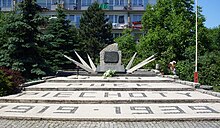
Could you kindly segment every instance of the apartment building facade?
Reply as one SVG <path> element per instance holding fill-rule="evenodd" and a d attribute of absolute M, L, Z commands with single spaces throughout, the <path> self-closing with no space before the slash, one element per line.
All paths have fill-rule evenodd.
<path fill-rule="evenodd" d="M 56 14 L 55 10 L 56 10 L 58 4 L 62 5 L 63 7 L 67 12 L 67 19 L 69 19 L 73 25 L 74 23 L 78 28 L 80 21 L 80 19 L 82 14 L 93 2 L 97 1 L 100 5 L 100 6 L 105 12 L 106 18 L 109 18 L 109 20 L 112 24 L 113 28 L 112 33 L 114 37 L 120 36 L 124 28 L 133 28 L 133 33 L 137 35 L 141 33 L 140 28 L 141 30 L 141 19 L 146 9 L 147 4 L 155 4 L 157 0 L 36 0 L 39 5 L 45 10 L 42 14 L 43 15 L 49 16 L 53 18 Z M 12 10 L 14 5 L 23 0 L 0 0 L 0 7 L 1 11 L 8 11 Z"/>

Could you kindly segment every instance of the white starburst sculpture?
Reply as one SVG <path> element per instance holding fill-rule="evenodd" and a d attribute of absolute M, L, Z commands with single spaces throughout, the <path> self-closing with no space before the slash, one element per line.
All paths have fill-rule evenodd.
<path fill-rule="evenodd" d="M 95 65 L 88 54 L 87 55 L 90 65 L 90 66 L 81 58 L 79 54 L 75 51 L 75 53 L 81 62 L 82 63 L 80 63 L 73 59 L 65 55 L 63 56 L 68 59 L 81 68 L 85 70 L 90 73 L 94 74 L 98 73 L 96 71 L 96 67 Z M 156 54 L 153 55 L 143 61 L 131 68 L 132 65 L 134 60 L 137 53 L 135 53 L 131 59 L 126 67 L 126 71 L 127 69 L 126 73 L 132 73 L 138 69 L 151 62 L 155 60 L 155 56 Z"/>

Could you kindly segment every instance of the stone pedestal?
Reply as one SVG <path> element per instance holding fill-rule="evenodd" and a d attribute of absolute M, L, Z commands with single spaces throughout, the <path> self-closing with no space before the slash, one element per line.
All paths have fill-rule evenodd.
<path fill-rule="evenodd" d="M 121 65 L 121 60 L 122 56 L 121 55 L 121 51 L 118 50 L 118 44 L 116 43 L 109 45 L 100 52 L 100 66 L 99 64 L 96 71 L 99 72 L 104 72 L 110 69 L 111 70 L 115 70 L 117 72 L 123 72 L 124 74 L 125 70 L 123 65 Z"/>

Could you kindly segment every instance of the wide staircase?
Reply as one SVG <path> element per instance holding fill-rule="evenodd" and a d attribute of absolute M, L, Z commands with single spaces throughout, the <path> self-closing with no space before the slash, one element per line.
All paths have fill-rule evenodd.
<path fill-rule="evenodd" d="M 4 97 L 0 97 L 0 118 L 13 119 L 46 119 L 54 120 L 99 121 L 132 121 L 167 120 L 220 120 L 220 98 L 218 93 L 214 93 L 206 94 L 209 92 L 195 89 L 196 84 L 194 83 L 183 81 L 176 79 L 157 76 L 117 76 L 108 78 L 104 78 L 101 76 L 87 76 L 89 75 L 79 76 L 74 75 L 67 77 L 57 77 L 48 79 L 43 82 L 24 87 L 24 91 L 21 93 Z"/>

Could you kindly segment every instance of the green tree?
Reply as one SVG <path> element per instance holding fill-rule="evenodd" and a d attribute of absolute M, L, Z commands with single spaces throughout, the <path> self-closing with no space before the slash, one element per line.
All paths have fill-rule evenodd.
<path fill-rule="evenodd" d="M 157 59 L 164 71 L 167 69 L 167 65 L 170 61 L 174 60 L 178 61 L 185 60 L 190 58 L 190 60 L 194 60 L 195 55 L 193 54 L 195 49 L 195 14 L 193 8 L 193 4 L 194 4 L 192 0 L 158 0 L 156 5 L 148 5 L 145 14 L 143 15 L 142 22 L 145 34 L 145 35 L 141 40 L 138 46 L 138 52 L 143 56 L 148 56 L 157 53 L 158 57 Z M 204 28 L 203 21 L 204 23 L 204 18 L 200 13 L 198 22 L 200 35 L 204 34 Z M 202 42 L 206 37 L 198 36 L 200 37 L 199 41 L 200 53 L 204 50 L 204 43 Z"/>
<path fill-rule="evenodd" d="M 220 44 L 220 25 L 217 27 L 212 29 L 208 29 L 206 35 L 208 35 L 208 38 L 211 43 L 210 43 L 209 47 L 206 47 L 206 50 L 212 51 L 215 50 L 220 50 L 220 46 L 219 48 Z"/>
<path fill-rule="evenodd" d="M 5 24 L 6 26 L 7 22 L 6 23 L 7 19 L 7 17 L 11 14 L 9 13 L 4 13 L 0 11 L 0 51 L 1 49 L 1 48 L 6 41 L 6 38 L 4 34 L 3 36 L 4 31 L 3 27 L 4 27 Z"/>
<path fill-rule="evenodd" d="M 136 51 L 136 43 L 134 38 L 135 37 L 131 35 L 132 30 L 130 29 L 125 29 L 123 32 L 122 36 L 119 37 L 115 39 L 115 42 L 119 43 L 118 44 L 119 49 L 122 51 L 122 60 L 123 64 L 127 64 L 133 55 Z"/>
<path fill-rule="evenodd" d="M 58 5 L 58 8 L 56 9 L 57 15 L 56 13 L 56 18 L 50 20 L 46 30 L 47 37 L 49 37 L 47 42 L 48 42 L 46 46 L 46 52 L 45 56 L 50 66 L 53 70 L 53 72 L 55 72 L 59 69 L 65 69 L 72 68 L 73 64 L 70 61 L 63 57 L 63 54 L 70 56 L 73 56 L 74 54 L 74 50 L 76 50 L 78 41 L 77 36 L 77 29 L 73 26 L 70 25 L 70 21 L 68 20 L 66 20 L 66 15 L 63 8 L 60 8 L 62 7 Z"/>
<path fill-rule="evenodd" d="M 198 65 L 199 69 L 199 82 L 202 84 L 216 86 L 220 86 L 220 76 L 219 78 L 220 72 L 219 74 L 220 68 L 220 52 L 218 51 L 213 51 L 211 52 L 207 52 L 202 56 L 199 57 Z"/>
<path fill-rule="evenodd" d="M 81 18 L 80 21 L 79 31 L 80 37 L 80 48 L 84 53 L 88 53 L 94 61 L 99 55 L 99 52 L 108 44 L 114 43 L 113 42 L 113 38 L 111 33 L 112 27 L 112 26 L 108 21 L 108 19 L 105 19 L 105 14 L 103 10 L 99 8 L 99 4 L 96 2 L 94 2 L 88 9 L 88 10 L 83 13 Z M 84 54 L 84 58 L 85 56 L 87 54 Z"/>
<path fill-rule="evenodd" d="M 17 11 L 13 12 L 9 17 L 7 21 L 7 24 L 3 26 L 3 34 L 6 38 L 6 40 L 1 48 L 0 55 L 0 66 L 4 66 L 11 69 L 19 71 L 21 71 L 23 76 L 26 78 L 31 79 L 39 77 L 45 75 L 49 67 L 47 67 L 45 61 L 40 52 L 39 48 L 42 44 L 41 39 L 42 34 L 39 30 L 39 26 L 40 26 L 44 23 L 44 19 L 43 17 L 39 15 L 40 6 L 36 4 L 35 0 L 25 0 L 19 4 L 19 7 Z"/>

